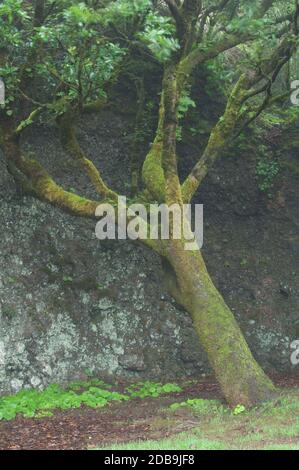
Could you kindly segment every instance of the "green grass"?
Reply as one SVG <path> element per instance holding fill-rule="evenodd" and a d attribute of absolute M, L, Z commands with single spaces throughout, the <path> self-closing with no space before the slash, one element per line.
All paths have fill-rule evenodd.
<path fill-rule="evenodd" d="M 173 419 L 188 421 L 192 416 L 196 419 L 192 421 L 193 428 L 176 434 L 170 437 L 142 442 L 121 443 L 110 446 L 110 450 L 243 450 L 247 449 L 270 450 L 298 450 L 299 446 L 299 395 L 298 391 L 291 391 L 285 396 L 255 409 L 238 411 L 230 409 L 217 400 L 194 399 L 172 404 L 168 409 L 168 419 L 171 418 L 168 433 L 169 435 L 175 427 Z M 161 435 L 165 435 L 165 428 Z"/>
<path fill-rule="evenodd" d="M 220 441 L 201 438 L 199 438 L 191 434 L 186 433 L 182 433 L 174 437 L 157 441 L 152 440 L 141 442 L 136 442 L 127 444 L 110 446 L 108 450 L 226 450 L 226 444 Z"/>
<path fill-rule="evenodd" d="M 204 415 L 221 415 L 224 413 L 230 412 L 229 408 L 225 407 L 219 400 L 192 399 L 187 400 L 187 401 L 179 403 L 173 403 L 170 407 L 171 410 L 175 411 L 182 408 L 191 408 L 195 414 Z"/>
<path fill-rule="evenodd" d="M 275 428 L 272 424 L 264 427 L 263 430 L 264 434 L 272 438 L 294 438 L 298 437 L 299 439 L 299 423 L 292 423 L 285 426 L 283 422 L 282 422 L 279 427 L 275 426 Z"/>
<path fill-rule="evenodd" d="M 299 450 L 299 444 L 292 445 L 282 444 L 278 444 L 276 445 L 272 445 L 264 447 L 263 450 Z"/>

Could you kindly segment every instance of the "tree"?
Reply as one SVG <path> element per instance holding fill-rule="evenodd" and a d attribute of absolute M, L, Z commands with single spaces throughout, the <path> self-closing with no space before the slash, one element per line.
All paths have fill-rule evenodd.
<path fill-rule="evenodd" d="M 77 114 L 100 108 L 106 98 L 105 90 L 117 75 L 117 67 L 132 48 L 137 47 L 163 65 L 164 72 L 162 84 L 158 126 L 155 139 L 144 161 L 142 171 L 143 184 L 133 200 L 148 204 L 157 201 L 172 206 L 190 202 L 216 160 L 222 157 L 233 139 L 249 125 L 268 107 L 286 98 L 286 94 L 274 95 L 273 86 L 282 69 L 290 60 L 296 49 L 298 33 L 298 2 L 230 0 L 209 1 L 193 0 L 168 0 L 162 1 L 132 0 L 69 2 L 51 2 L 36 0 L 34 9 L 29 2 L 18 0 L 6 0 L 0 8 L 1 34 L 6 38 L 6 46 L 1 49 L 2 74 L 9 90 L 6 107 L 2 109 L 1 121 L 2 145 L 9 169 L 13 174 L 18 185 L 32 194 L 77 216 L 94 217 L 99 203 L 108 202 L 117 207 L 119 197 L 103 180 L 99 171 L 80 149 L 72 123 Z M 186 240 L 173 237 L 174 227 L 172 223 L 170 240 L 139 240 L 161 256 L 168 288 L 173 297 L 190 313 L 198 336 L 205 350 L 226 399 L 232 405 L 242 404 L 250 406 L 271 398 L 276 394 L 274 385 L 256 362 L 232 313 L 210 278 L 200 250 L 186 251 L 184 247 Z M 238 48 L 242 58 L 228 97 L 225 111 L 211 132 L 208 144 L 187 178 L 181 183 L 178 173 L 176 148 L 180 105 L 186 95 L 193 72 L 208 61 L 217 61 L 220 56 L 233 48 Z M 41 118 L 56 119 L 61 129 L 62 141 L 69 152 L 79 160 L 99 195 L 99 200 L 92 200 L 67 191 L 57 184 L 40 163 L 23 154 L 20 145 L 20 136 L 26 127 Z M 44 82 L 44 96 L 48 97 L 48 103 L 30 95 L 30 82 L 34 79 Z M 101 57 L 106 57 L 111 67 L 96 67 Z M 186 218 L 183 223 L 191 230 L 189 222 Z"/>

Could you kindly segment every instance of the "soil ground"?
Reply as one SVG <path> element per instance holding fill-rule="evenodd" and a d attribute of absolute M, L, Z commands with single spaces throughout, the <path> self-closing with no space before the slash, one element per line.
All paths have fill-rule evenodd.
<path fill-rule="evenodd" d="M 169 406 L 173 403 L 179 403 L 193 398 L 216 399 L 221 399 L 220 390 L 215 380 L 210 377 L 199 381 L 186 383 L 182 392 L 161 396 L 157 398 L 137 398 L 121 403 L 114 403 L 104 408 L 96 409 L 85 407 L 71 410 L 54 412 L 54 416 L 40 419 L 30 419 L 18 417 L 14 420 L 0 423 L 0 449 L 18 450 L 25 449 L 40 449 L 59 450 L 64 449 L 109 448 L 118 444 L 129 444 L 135 442 L 141 443 L 150 440 L 166 439 L 185 432 L 205 432 L 205 436 L 214 442 L 221 437 L 219 433 L 219 424 L 212 426 L 212 420 L 207 416 L 201 418 L 186 408 L 170 413 Z M 237 442 L 241 443 L 243 438 L 246 447 L 246 436 L 263 432 L 255 415 L 255 423 L 251 420 L 249 414 L 224 423 L 225 433 L 225 439 L 224 443 L 228 448 Z M 262 438 L 263 445 L 290 445 L 299 446 L 299 428 L 298 434 L 289 432 L 282 433 L 280 438 L 272 439 L 269 433 Z M 295 389 L 296 397 L 299 389 L 299 378 L 277 376 L 272 378 L 280 388 Z M 273 426 L 284 426 L 280 415 L 279 420 L 273 421 Z M 252 439 L 249 447 L 254 448 L 260 445 L 256 439 Z M 294 426 L 294 419 L 299 420 L 298 416 L 290 418 L 285 414 L 285 420 L 291 419 L 290 425 Z M 191 444 L 190 448 L 196 448 L 196 445 Z M 237 447 L 242 447 L 240 443 Z"/>

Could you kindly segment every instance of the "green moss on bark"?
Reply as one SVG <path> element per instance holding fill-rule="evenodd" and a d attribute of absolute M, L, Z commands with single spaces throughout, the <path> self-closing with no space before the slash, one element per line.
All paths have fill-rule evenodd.
<path fill-rule="evenodd" d="M 192 317 L 194 326 L 201 343 L 208 355 L 209 361 L 228 403 L 233 406 L 240 404 L 250 407 L 272 398 L 276 395 L 275 387 L 253 357 L 245 339 L 232 313 L 213 283 L 206 269 L 204 261 L 200 252 L 189 252 L 184 250 L 184 244 L 180 241 L 171 241 L 165 253 L 168 260 L 168 274 L 170 291 L 177 301 L 185 307 Z M 170 268 L 172 268 L 172 274 L 169 276 Z"/>

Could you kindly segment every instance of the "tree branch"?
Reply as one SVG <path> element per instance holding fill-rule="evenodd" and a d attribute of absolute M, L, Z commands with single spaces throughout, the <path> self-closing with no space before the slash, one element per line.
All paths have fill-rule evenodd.
<path fill-rule="evenodd" d="M 190 202 L 197 189 L 218 157 L 226 148 L 238 121 L 240 111 L 243 101 L 245 92 L 248 86 L 248 79 L 247 75 L 243 74 L 238 81 L 234 88 L 228 101 L 224 115 L 221 117 L 211 133 L 209 141 L 202 156 L 185 181 L 182 186 L 182 194 L 184 202 Z"/>
<path fill-rule="evenodd" d="M 63 146 L 70 155 L 79 163 L 81 167 L 86 173 L 93 185 L 97 193 L 106 198 L 117 200 L 117 194 L 108 187 L 103 180 L 99 171 L 91 160 L 88 159 L 84 153 L 77 139 L 74 128 L 72 124 L 72 114 L 70 110 L 59 117 L 57 121 L 58 121 L 60 132 L 60 139 Z"/>
<path fill-rule="evenodd" d="M 177 33 L 180 40 L 182 40 L 184 36 L 186 27 L 183 15 L 181 10 L 175 0 L 164 0 L 167 5 L 176 23 Z"/>
<path fill-rule="evenodd" d="M 260 7 L 259 12 L 260 16 L 264 16 L 271 8 L 275 2 L 275 0 L 263 0 Z"/>
<path fill-rule="evenodd" d="M 186 77 L 188 77 L 197 66 L 211 59 L 216 57 L 223 52 L 233 48 L 242 43 L 248 42 L 254 38 L 252 34 L 242 35 L 227 34 L 220 40 L 216 41 L 208 47 L 203 44 L 200 45 L 187 55 L 187 57 L 182 60 L 179 66 L 179 70 L 180 80 L 183 83 Z"/>
<path fill-rule="evenodd" d="M 263 64 L 263 68 L 259 67 L 255 70 L 251 70 L 241 76 L 233 90 L 227 104 L 225 112 L 218 122 L 211 133 L 209 141 L 205 150 L 202 156 L 185 181 L 182 186 L 183 201 L 190 201 L 211 167 L 219 156 L 223 153 L 234 136 L 235 129 L 240 120 L 240 112 L 243 105 L 249 96 L 253 96 L 251 90 L 253 86 L 256 86 L 264 76 L 273 73 L 267 89 L 268 93 L 262 107 L 264 108 L 258 111 L 258 116 L 269 103 L 271 98 L 271 88 L 278 75 L 282 67 L 290 58 L 295 49 L 293 37 L 287 36 L 281 42 L 270 58 Z"/>

